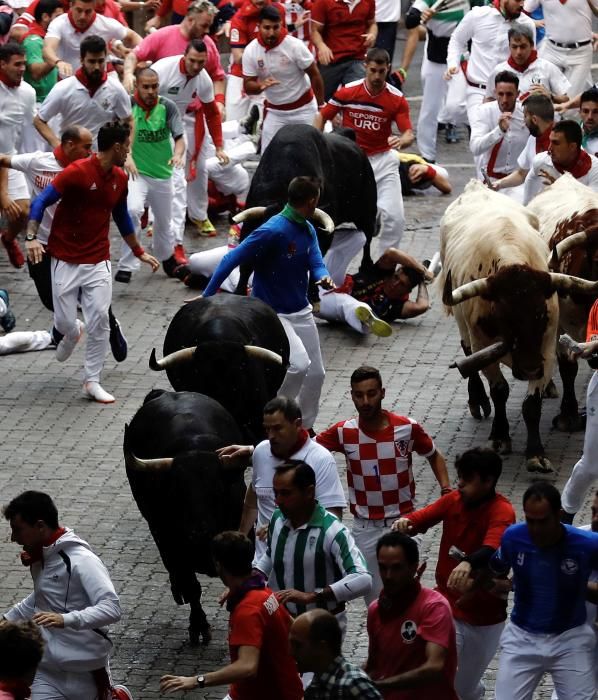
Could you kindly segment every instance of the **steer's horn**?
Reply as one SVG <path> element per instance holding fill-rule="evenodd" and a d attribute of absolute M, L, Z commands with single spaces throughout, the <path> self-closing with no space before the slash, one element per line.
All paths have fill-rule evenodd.
<path fill-rule="evenodd" d="M 175 458 L 169 457 L 165 458 L 145 459 L 138 458 L 132 453 L 130 453 L 130 460 L 129 464 L 130 468 L 140 471 L 163 471 L 171 469 Z"/>
<path fill-rule="evenodd" d="M 598 282 L 593 282 L 589 280 L 560 273 L 550 273 L 553 291 L 568 294 L 598 294 Z"/>
<path fill-rule="evenodd" d="M 511 346 L 506 341 L 500 341 L 475 352 L 468 356 L 459 359 L 449 366 L 451 369 L 457 368 L 463 377 L 467 378 L 478 371 L 497 361 L 511 350 Z"/>
<path fill-rule="evenodd" d="M 589 241 L 589 237 L 587 231 L 580 231 L 566 238 L 553 246 L 551 256 L 549 257 L 548 264 L 551 269 L 556 269 L 554 265 L 558 265 L 563 256 L 573 248 L 585 244 Z"/>
<path fill-rule="evenodd" d="M 328 234 L 333 234 L 335 229 L 335 225 L 331 217 L 325 212 L 322 209 L 316 208 L 312 217 L 312 220 L 319 226 L 317 227 L 324 229 Z"/>
<path fill-rule="evenodd" d="M 251 356 L 275 363 L 281 365 L 283 364 L 283 358 L 278 354 L 268 349 L 259 346 L 249 345 L 244 346 L 247 355 Z"/>
<path fill-rule="evenodd" d="M 163 370 L 176 364 L 189 361 L 192 359 L 195 352 L 195 346 L 190 348 L 184 348 L 178 351 L 171 353 L 160 360 L 156 360 L 156 353 L 155 349 L 152 349 L 149 362 L 149 366 L 152 370 L 157 371 Z"/>
<path fill-rule="evenodd" d="M 442 297 L 443 303 L 448 306 L 452 306 L 485 293 L 488 289 L 488 283 L 487 278 L 481 278 L 460 286 L 456 290 L 452 291 L 452 275 L 450 269 L 447 274 Z"/>
<path fill-rule="evenodd" d="M 232 219 L 235 223 L 239 224 L 252 219 L 263 217 L 266 211 L 266 207 L 262 206 L 256 206 L 244 210 L 235 215 Z"/>

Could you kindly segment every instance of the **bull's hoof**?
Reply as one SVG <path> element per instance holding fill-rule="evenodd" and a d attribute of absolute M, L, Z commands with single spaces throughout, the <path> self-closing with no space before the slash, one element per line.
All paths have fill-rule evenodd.
<path fill-rule="evenodd" d="M 487 398 L 479 402 L 468 402 L 469 410 L 472 416 L 477 420 L 481 420 L 483 411 L 483 418 L 489 418 L 491 411 L 491 405 L 490 400 Z"/>
<path fill-rule="evenodd" d="M 577 432 L 584 431 L 586 426 L 586 415 L 584 414 L 567 415 L 561 413 L 553 418 L 552 424 L 553 428 L 561 432 Z"/>
<path fill-rule="evenodd" d="M 204 628 L 196 629 L 190 625 L 188 629 L 190 644 L 192 646 L 198 646 L 200 643 L 204 646 L 210 643 L 212 636 L 211 626 L 208 626 Z"/>
<path fill-rule="evenodd" d="M 488 447 L 498 453 L 503 455 L 510 454 L 512 450 L 512 445 L 510 439 L 499 439 L 491 438 L 488 443 Z"/>
<path fill-rule="evenodd" d="M 533 473 L 533 472 L 538 473 L 545 474 L 552 473 L 553 469 L 551 463 L 546 457 L 542 456 L 535 456 L 527 459 L 526 466 L 528 472 Z"/>
<path fill-rule="evenodd" d="M 557 387 L 551 379 L 544 389 L 543 394 L 543 398 L 550 399 L 554 399 L 559 397 L 559 393 Z"/>

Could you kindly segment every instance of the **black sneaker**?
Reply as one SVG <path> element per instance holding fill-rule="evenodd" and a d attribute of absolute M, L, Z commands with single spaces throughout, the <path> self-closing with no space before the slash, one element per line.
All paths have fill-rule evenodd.
<path fill-rule="evenodd" d="M 0 298 L 4 303 L 6 307 L 4 314 L 0 318 L 0 325 L 5 332 L 7 333 L 13 330 L 16 325 L 16 319 L 9 305 L 9 296 L 8 291 L 4 289 L 0 289 Z"/>
<path fill-rule="evenodd" d="M 445 141 L 450 144 L 455 144 L 460 142 L 460 139 L 458 135 L 458 131 L 456 125 L 451 124 L 447 124 L 445 132 Z"/>
<path fill-rule="evenodd" d="M 109 313 L 110 335 L 109 339 L 112 353 L 114 358 L 117 362 L 122 362 L 126 359 L 128 352 L 128 346 L 127 341 L 123 333 L 119 322 L 110 310 Z"/>
<path fill-rule="evenodd" d="M 260 117 L 259 107 L 254 104 L 249 111 L 248 115 L 244 118 L 239 121 L 239 125 L 243 133 L 250 136 L 255 136 Z"/>
<path fill-rule="evenodd" d="M 117 282 L 128 284 L 130 282 L 132 275 L 131 271 L 118 270 L 115 275 L 114 279 Z"/>

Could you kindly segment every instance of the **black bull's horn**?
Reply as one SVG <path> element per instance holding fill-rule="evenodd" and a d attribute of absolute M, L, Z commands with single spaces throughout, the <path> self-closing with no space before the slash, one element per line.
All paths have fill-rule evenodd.
<path fill-rule="evenodd" d="M 155 349 L 152 349 L 149 362 L 149 367 L 154 371 L 160 371 L 172 366 L 188 362 L 192 360 L 195 353 L 198 348 L 195 347 L 185 348 L 172 353 L 157 361 Z M 249 356 L 254 357 L 283 366 L 283 360 L 282 356 L 266 348 L 253 345 L 244 345 L 245 352 Z"/>
<path fill-rule="evenodd" d="M 322 209 L 316 208 L 312 217 L 311 217 L 318 227 L 324 229 L 328 234 L 333 234 L 335 229 L 335 224 L 331 217 L 325 212 Z M 243 211 L 233 217 L 233 221 L 238 224 L 254 219 L 263 218 L 267 208 L 263 206 L 256 206 Z"/>
<path fill-rule="evenodd" d="M 480 350 L 468 356 L 459 359 L 449 366 L 452 369 L 457 368 L 463 377 L 467 378 L 487 366 L 497 361 L 511 350 L 511 345 L 504 341 L 499 341 Z"/>

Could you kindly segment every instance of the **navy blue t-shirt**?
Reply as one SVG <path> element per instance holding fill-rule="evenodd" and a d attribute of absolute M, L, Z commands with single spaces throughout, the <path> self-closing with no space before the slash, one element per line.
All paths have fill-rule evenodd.
<path fill-rule="evenodd" d="M 559 634 L 586 622 L 586 588 L 592 570 L 598 568 L 598 534 L 564 525 L 565 537 L 558 545 L 541 549 L 532 543 L 526 523 L 511 525 L 504 533 L 499 547 L 490 561 L 490 569 L 497 574 L 507 574 L 512 568 L 514 588 L 514 606 L 511 616 L 512 622 L 526 631 L 543 634 Z"/>

